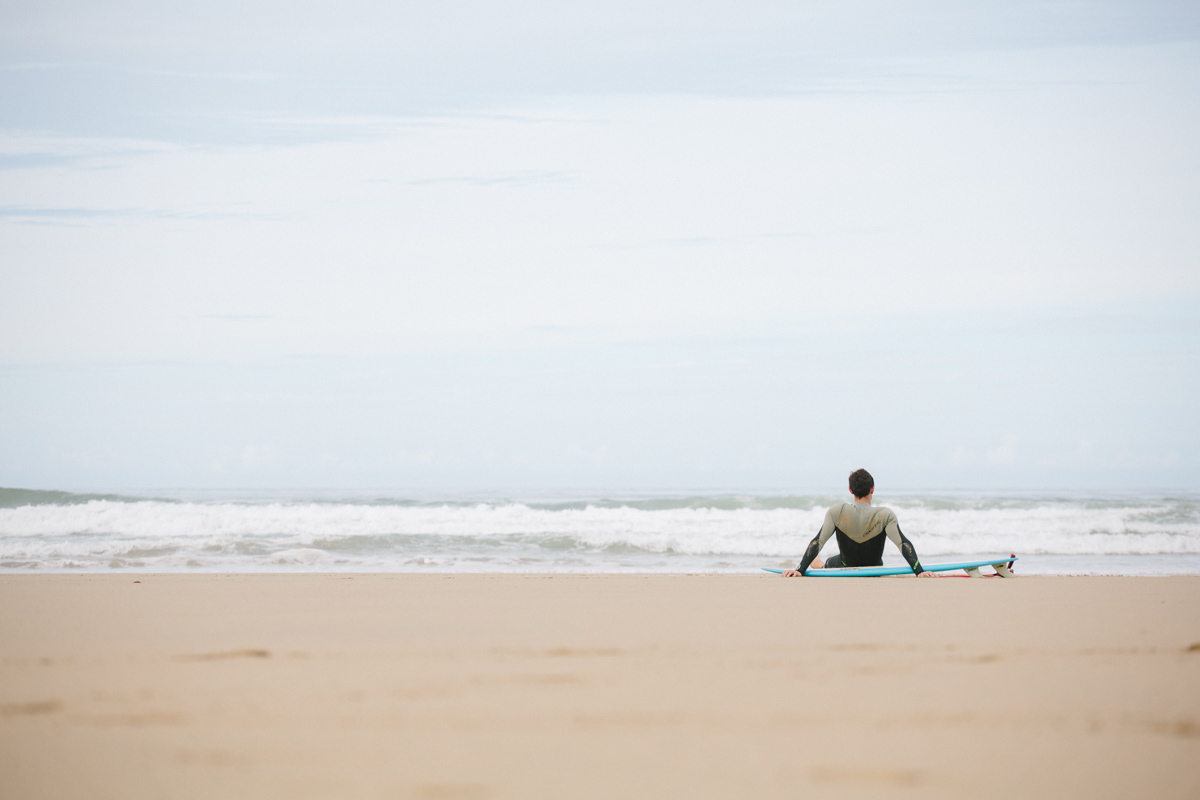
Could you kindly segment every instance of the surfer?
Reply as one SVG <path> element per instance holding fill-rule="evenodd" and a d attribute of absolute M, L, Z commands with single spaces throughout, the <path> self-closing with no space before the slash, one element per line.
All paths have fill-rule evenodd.
<path fill-rule="evenodd" d="M 935 577 L 934 573 L 924 572 L 913 546 L 900 530 L 895 513 L 891 509 L 871 506 L 874 489 L 874 478 L 864 469 L 859 469 L 849 475 L 849 488 L 854 497 L 854 503 L 843 503 L 828 510 L 820 531 L 810 542 L 798 567 L 781 573 L 785 577 L 803 576 L 809 568 L 839 568 L 881 566 L 885 537 L 896 545 L 916 575 L 920 577 Z M 836 533 L 839 553 L 822 562 L 818 555 L 827 540 Z"/>

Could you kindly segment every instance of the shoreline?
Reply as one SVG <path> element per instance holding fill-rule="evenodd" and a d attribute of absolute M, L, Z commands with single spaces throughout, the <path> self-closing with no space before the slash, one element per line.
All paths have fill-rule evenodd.
<path fill-rule="evenodd" d="M 520 798 L 645 796 L 959 796 L 965 787 L 982 796 L 1189 797 L 1200 794 L 1200 576 L 1026 576 L 1016 580 L 786 580 L 760 575 L 609 573 L 121 573 L 0 574 L 0 794 L 25 798 L 282 797 Z"/>
<path fill-rule="evenodd" d="M 319 569 L 298 565 L 279 565 L 265 569 L 260 565 L 237 569 L 214 567 L 180 567 L 172 569 L 146 566 L 30 567 L 0 567 L 0 580 L 7 578 L 90 576 L 134 577 L 159 576 L 181 577 L 190 575 L 207 577 L 264 575 L 321 576 L 371 575 L 376 576 L 506 575 L 515 577 L 530 576 L 627 576 L 694 576 L 749 577 L 768 576 L 769 569 L 790 569 L 798 559 L 779 561 L 765 558 L 755 560 L 756 566 L 719 568 L 687 568 L 680 566 L 658 569 L 632 567 L 622 570 L 607 568 L 549 570 L 538 568 L 524 570 L 476 568 L 436 569 L 365 569 L 358 565 Z M 1103 556 L 1026 556 L 1017 558 L 1016 576 L 1026 578 L 1126 577 L 1141 578 L 1200 577 L 1200 554 L 1173 555 Z M 921 560 L 929 565 L 993 558 L 985 554 L 938 554 Z M 1063 562 L 1117 562 L 1102 571 L 1063 567 Z M 884 560 L 884 566 L 901 567 L 905 563 L 897 558 Z M 966 577 L 960 571 L 941 572 L 942 577 Z M 1162 564 L 1180 565 L 1180 562 L 1192 562 L 1170 569 L 1163 568 Z"/>
<path fill-rule="evenodd" d="M 150 499 L 55 494 L 51 503 L 0 508 L 0 570 L 93 571 L 204 572 L 453 572 L 754 573 L 762 567 L 793 567 L 824 518 L 832 498 L 799 495 L 706 497 L 671 493 L 655 499 L 622 499 L 603 496 L 539 502 L 517 496 L 476 503 L 464 497 L 434 502 L 397 490 L 344 498 L 317 490 L 240 494 L 231 490 L 208 498 Z M 1020 574 L 1200 574 L 1200 520 L 1194 499 L 1175 496 L 1132 502 L 1122 500 L 958 499 L 930 495 L 903 502 L 876 497 L 882 503 L 891 502 L 923 563 L 974 560 L 1018 553 Z M 887 546 L 884 557 L 902 561 L 897 550 Z"/>

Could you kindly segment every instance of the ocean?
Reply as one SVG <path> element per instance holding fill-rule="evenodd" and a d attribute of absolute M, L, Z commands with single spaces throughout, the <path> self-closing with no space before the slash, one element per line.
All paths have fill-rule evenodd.
<path fill-rule="evenodd" d="M 818 529 L 826 508 L 847 498 L 836 495 L 734 491 L 441 493 L 424 491 L 248 490 L 158 490 L 86 493 L 0 489 L 0 572 L 334 572 L 743 573 L 792 566 Z M 875 501 L 896 511 L 903 529 L 925 563 L 1017 553 L 1017 574 L 1200 574 L 1200 494 L 892 493 Z M 888 544 L 884 563 L 903 564 L 900 554 Z M 823 554 L 837 552 L 832 541 Z"/>

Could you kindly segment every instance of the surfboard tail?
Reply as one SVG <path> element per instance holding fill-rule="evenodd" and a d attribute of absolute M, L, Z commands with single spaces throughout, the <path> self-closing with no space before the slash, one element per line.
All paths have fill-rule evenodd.
<path fill-rule="evenodd" d="M 995 571 L 995 575 L 1005 578 L 1010 578 L 1015 576 L 1012 570 L 1012 566 L 1016 559 L 1015 553 L 1010 553 L 1011 561 L 995 563 L 992 566 Z"/>

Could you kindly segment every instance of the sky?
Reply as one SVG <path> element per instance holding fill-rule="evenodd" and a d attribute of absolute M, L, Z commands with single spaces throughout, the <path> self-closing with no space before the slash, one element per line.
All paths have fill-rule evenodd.
<path fill-rule="evenodd" d="M 6 2 L 0 17 L 0 485 L 39 488 L 208 487 L 643 488 L 838 489 L 852 468 L 871 468 L 879 485 L 905 489 L 1200 490 L 1200 6 L 1187 2 L 442 2 Z"/>

